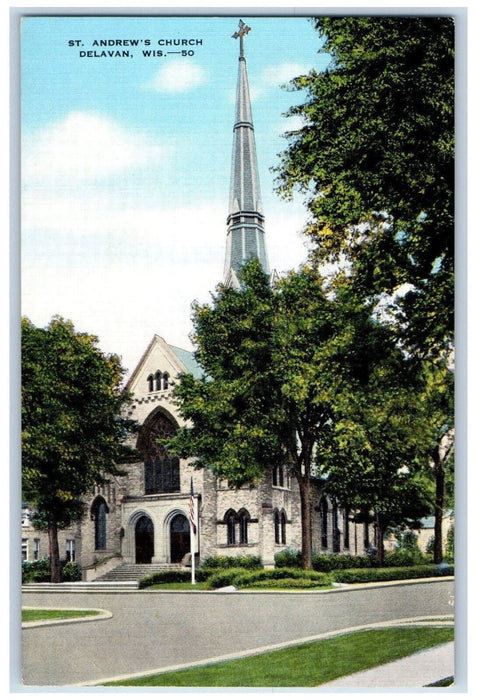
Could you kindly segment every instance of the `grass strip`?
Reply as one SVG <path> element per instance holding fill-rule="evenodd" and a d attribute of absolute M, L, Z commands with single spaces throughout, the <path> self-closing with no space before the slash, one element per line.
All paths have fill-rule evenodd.
<path fill-rule="evenodd" d="M 22 609 L 22 622 L 26 622 L 57 619 L 66 619 L 80 617 L 85 617 L 100 614 L 95 610 L 80 610 L 42 609 Z"/>
<path fill-rule="evenodd" d="M 105 684 L 109 686 L 156 686 L 179 687 L 314 687 L 335 679 L 407 656 L 420 650 L 451 641 L 453 637 L 453 628 L 430 628 L 410 627 L 371 630 L 345 635 L 236 660 L 179 671 L 153 675 Z"/>

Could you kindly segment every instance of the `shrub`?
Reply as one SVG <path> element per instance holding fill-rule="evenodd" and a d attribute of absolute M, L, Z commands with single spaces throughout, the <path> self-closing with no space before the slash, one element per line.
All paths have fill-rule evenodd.
<path fill-rule="evenodd" d="M 22 562 L 22 583 L 45 582 L 49 582 L 51 579 L 51 573 L 50 562 L 48 558 L 44 556 L 44 558 L 31 562 L 28 561 Z"/>
<path fill-rule="evenodd" d="M 419 549 L 399 548 L 391 552 L 386 553 L 384 559 L 384 566 L 388 567 L 392 567 L 415 566 L 424 562 L 424 557 Z"/>
<path fill-rule="evenodd" d="M 312 563 L 313 569 L 317 571 L 328 572 L 339 569 L 360 568 L 368 568 L 374 566 L 374 561 L 366 555 L 334 554 L 316 554 L 312 556 Z"/>
<path fill-rule="evenodd" d="M 446 558 L 452 561 L 454 560 L 454 548 L 455 538 L 454 525 L 452 525 L 448 531 L 446 545 L 445 550 L 445 554 Z"/>
<path fill-rule="evenodd" d="M 191 580 L 191 575 L 190 571 L 174 570 L 163 570 L 165 571 L 156 572 L 140 579 L 139 584 L 140 589 L 146 588 L 158 583 L 170 583 L 187 582 Z"/>
<path fill-rule="evenodd" d="M 435 537 L 433 536 L 431 536 L 427 543 L 426 548 L 426 554 L 433 554 L 434 550 Z"/>
<path fill-rule="evenodd" d="M 68 582 L 82 581 L 82 570 L 80 566 L 76 563 L 72 562 L 66 562 L 62 568 L 62 572 L 61 576 L 63 581 Z"/>
<path fill-rule="evenodd" d="M 274 558 L 276 567 L 282 568 L 284 567 L 301 568 L 302 564 L 302 559 L 301 552 L 292 548 L 288 548 L 276 553 Z"/>
<path fill-rule="evenodd" d="M 250 555 L 248 556 L 219 556 L 209 557 L 203 560 L 201 564 L 201 569 L 222 569 L 235 568 L 256 569 L 262 566 L 260 558 L 257 556 Z"/>
<path fill-rule="evenodd" d="M 329 581 L 323 582 L 308 578 L 294 578 L 272 579 L 268 578 L 266 579 L 252 582 L 241 587 L 245 588 L 250 587 L 256 588 L 277 589 L 311 589 L 321 587 L 330 583 Z"/>

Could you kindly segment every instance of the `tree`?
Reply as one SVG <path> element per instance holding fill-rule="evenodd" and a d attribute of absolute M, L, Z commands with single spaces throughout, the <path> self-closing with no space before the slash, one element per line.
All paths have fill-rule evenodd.
<path fill-rule="evenodd" d="M 288 133 L 289 143 L 278 168 L 278 189 L 285 196 L 292 196 L 295 187 L 306 193 L 310 217 L 306 231 L 315 244 L 314 259 L 317 264 L 343 262 L 351 268 L 357 286 L 363 295 L 393 294 L 398 288 L 406 290 L 399 303 L 405 321 L 400 328 L 408 348 L 427 357 L 439 357 L 451 349 L 453 335 L 454 209 L 454 26 L 452 17 L 370 17 L 334 16 L 312 20 L 325 41 L 322 50 L 330 56 L 329 68 L 320 74 L 314 71 L 291 82 L 294 88 L 306 91 L 307 99 L 304 103 L 289 110 L 289 116 L 301 116 L 304 126 Z"/>
<path fill-rule="evenodd" d="M 233 486 L 262 478 L 265 470 L 280 464 L 288 464 L 300 486 L 303 567 L 311 568 L 310 488 L 313 471 L 336 442 L 334 435 L 336 417 L 345 413 L 352 397 L 360 390 L 360 396 L 364 395 L 373 367 L 388 352 L 393 352 L 394 342 L 387 330 L 372 320 L 369 306 L 357 303 L 345 285 L 330 298 L 324 293 L 321 276 L 306 267 L 283 279 L 272 289 L 257 260 L 242 268 L 240 290 L 219 286 L 211 305 L 194 306 L 194 338 L 197 348 L 196 357 L 205 375 L 200 381 L 186 374 L 174 390 L 182 417 L 188 422 L 168 444 L 168 448 L 184 457 L 195 457 L 195 466 L 203 468 L 212 468 L 215 474 L 228 479 Z"/>
<path fill-rule="evenodd" d="M 348 396 L 336 414 L 332 438 L 322 459 L 321 472 L 325 475 L 327 491 L 335 496 L 341 504 L 356 511 L 361 518 L 374 523 L 376 534 L 377 560 L 381 566 L 384 560 L 384 536 L 389 527 L 416 527 L 421 517 L 429 514 L 432 502 L 432 489 L 427 467 L 428 453 L 428 407 L 423 398 L 423 380 L 418 367 L 397 348 L 391 346 L 375 361 L 366 384 L 356 387 L 355 392 Z"/>
<path fill-rule="evenodd" d="M 425 367 L 425 377 L 424 398 L 426 405 L 426 435 L 427 457 L 435 486 L 434 505 L 435 524 L 434 529 L 434 561 L 437 565 L 442 562 L 443 554 L 442 520 L 448 497 L 448 492 L 453 490 L 453 462 L 454 440 L 453 415 L 454 410 L 453 391 L 453 374 L 445 364 L 441 363 L 427 363 Z"/>
<path fill-rule="evenodd" d="M 133 422 L 121 417 L 121 410 L 129 400 L 128 395 L 121 390 L 123 372 L 117 355 L 105 355 L 98 349 L 96 336 L 76 332 L 71 322 L 55 316 L 46 328 L 37 328 L 26 318 L 22 319 L 22 477 L 23 499 L 31 504 L 35 511 L 35 525 L 48 531 L 50 557 L 53 583 L 60 580 L 58 530 L 80 520 L 84 513 L 83 496 L 96 484 L 105 484 L 110 476 L 122 473 L 116 464 L 129 453 L 123 442 L 133 428 Z"/>

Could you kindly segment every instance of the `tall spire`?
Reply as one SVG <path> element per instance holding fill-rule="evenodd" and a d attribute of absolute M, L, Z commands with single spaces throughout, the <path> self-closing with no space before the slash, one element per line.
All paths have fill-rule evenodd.
<path fill-rule="evenodd" d="M 244 38 L 251 29 L 240 19 L 239 29 L 232 37 L 240 39 L 240 44 L 236 102 L 236 114 L 234 128 L 229 208 L 227 223 L 227 238 L 224 280 L 227 285 L 238 286 L 238 271 L 245 262 L 252 258 L 257 258 L 268 275 L 269 271 L 265 242 L 264 219 L 262 208 L 254 132 L 249 91 L 246 61 L 244 53 Z"/>

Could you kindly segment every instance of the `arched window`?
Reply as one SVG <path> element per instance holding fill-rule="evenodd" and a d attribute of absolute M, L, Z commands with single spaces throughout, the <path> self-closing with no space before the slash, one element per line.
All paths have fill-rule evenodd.
<path fill-rule="evenodd" d="M 109 510 L 103 497 L 97 497 L 94 501 L 91 508 L 91 517 L 95 524 L 95 550 L 103 550 L 107 547 L 106 524 L 106 516 Z"/>
<path fill-rule="evenodd" d="M 155 374 L 155 389 L 156 391 L 160 391 L 161 389 L 161 381 L 162 375 L 160 371 L 158 369 Z"/>
<path fill-rule="evenodd" d="M 274 486 L 278 486 L 283 487 L 284 485 L 284 470 L 283 466 L 277 466 L 273 468 L 272 477 L 272 485 Z"/>
<path fill-rule="evenodd" d="M 163 377 L 163 387 L 162 385 L 163 390 L 167 390 L 169 386 L 169 374 L 166 372 L 164 372 Z"/>
<path fill-rule="evenodd" d="M 286 544 L 286 514 L 283 510 L 280 515 L 281 535 L 281 542 L 282 544 Z"/>
<path fill-rule="evenodd" d="M 275 542 L 276 544 L 280 544 L 280 515 L 278 510 L 274 510 L 274 524 Z"/>
<path fill-rule="evenodd" d="M 237 516 L 234 510 L 229 510 L 226 514 L 224 519 L 226 523 L 227 527 L 227 544 L 232 545 L 236 544 L 236 528 Z"/>
<path fill-rule="evenodd" d="M 239 544 L 248 544 L 248 524 L 250 520 L 250 516 L 248 512 L 244 508 L 238 512 L 239 528 Z"/>
<path fill-rule="evenodd" d="M 180 462 L 178 457 L 169 455 L 164 445 L 160 443 L 160 438 L 166 438 L 173 435 L 176 429 L 172 421 L 163 414 L 159 412 L 149 417 L 141 428 L 137 443 L 138 450 L 143 454 L 144 462 L 145 494 L 162 493 L 172 493 L 180 491 Z"/>
<path fill-rule="evenodd" d="M 149 392 L 153 392 L 154 390 L 154 378 L 152 374 L 148 376 L 147 380 L 148 384 L 148 388 Z"/>
<path fill-rule="evenodd" d="M 326 498 L 323 497 L 320 502 L 320 514 L 321 536 L 321 545 L 323 549 L 328 549 L 328 504 Z"/>
<path fill-rule="evenodd" d="M 284 510 L 280 511 L 276 508 L 274 511 L 274 524 L 275 544 L 286 544 L 286 514 Z"/>

